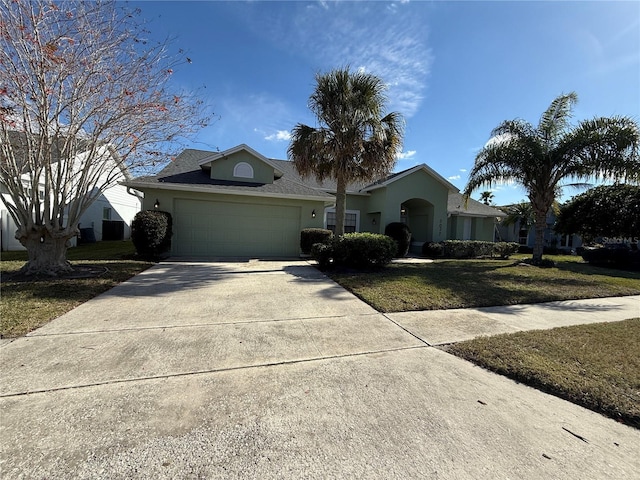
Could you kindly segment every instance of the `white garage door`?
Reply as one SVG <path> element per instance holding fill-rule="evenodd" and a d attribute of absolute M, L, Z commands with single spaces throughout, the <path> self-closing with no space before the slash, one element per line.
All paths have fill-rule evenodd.
<path fill-rule="evenodd" d="M 297 256 L 299 252 L 300 218 L 300 207 L 222 202 L 211 202 L 195 200 L 177 199 L 175 203 L 175 212 L 173 218 L 173 231 L 174 253 L 180 256 L 253 256 L 258 257 Z"/>

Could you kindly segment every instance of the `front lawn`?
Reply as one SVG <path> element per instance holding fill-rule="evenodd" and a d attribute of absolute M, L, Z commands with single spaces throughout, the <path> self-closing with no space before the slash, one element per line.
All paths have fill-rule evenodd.
<path fill-rule="evenodd" d="M 99 294 L 128 279 L 154 264 L 148 262 L 133 260 L 134 248 L 130 241 L 106 241 L 71 248 L 68 252 L 68 259 L 75 265 L 85 265 L 100 271 L 99 275 L 90 278 L 62 279 L 49 278 L 26 281 L 22 279 L 11 279 L 24 264 L 27 257 L 25 251 L 15 252 L 2 252 L 0 266 L 2 288 L 0 304 L 0 338 L 10 338 L 26 334 Z"/>
<path fill-rule="evenodd" d="M 378 271 L 360 272 L 327 272 L 330 277 L 381 312 L 445 309 L 535 303 L 564 300 L 640 294 L 640 272 L 634 272 L 594 267 L 582 262 L 581 257 L 570 256 L 552 257 L 557 266 L 553 268 L 542 268 L 519 264 L 518 257 L 507 260 L 439 260 L 433 263 L 421 264 L 392 264 Z"/>
<path fill-rule="evenodd" d="M 455 344 L 446 348 L 449 352 L 496 372 L 583 406 L 640 429 L 640 318 L 618 322 L 573 326 L 541 331 L 522 332 L 481 338 Z"/>

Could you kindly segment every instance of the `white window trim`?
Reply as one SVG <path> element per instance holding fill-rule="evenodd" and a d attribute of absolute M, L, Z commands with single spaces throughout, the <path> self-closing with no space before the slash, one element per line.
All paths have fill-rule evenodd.
<path fill-rule="evenodd" d="M 253 167 L 248 163 L 244 162 L 240 162 L 235 165 L 233 172 L 234 177 L 243 178 L 247 178 L 254 179 L 254 172 Z"/>
<path fill-rule="evenodd" d="M 345 213 L 348 214 L 355 214 L 356 216 L 356 232 L 360 232 L 360 211 L 358 210 L 346 210 Z M 337 209 L 333 208 L 325 208 L 324 213 L 323 223 L 325 230 L 327 227 L 327 213 L 335 213 Z"/>

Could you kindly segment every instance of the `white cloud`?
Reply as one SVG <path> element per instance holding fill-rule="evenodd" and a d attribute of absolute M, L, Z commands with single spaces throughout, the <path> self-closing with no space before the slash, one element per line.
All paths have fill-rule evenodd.
<path fill-rule="evenodd" d="M 448 179 L 451 180 L 458 180 L 462 177 L 459 175 L 455 175 L 453 176 L 449 176 Z"/>
<path fill-rule="evenodd" d="M 417 154 L 416 150 L 410 150 L 408 151 L 399 153 L 396 158 L 399 160 L 404 160 L 409 159 L 415 156 L 416 152 Z"/>
<path fill-rule="evenodd" d="M 264 139 L 268 141 L 289 141 L 291 138 L 291 133 L 287 130 L 279 130 L 275 133 L 270 135 L 265 136 Z"/>
<path fill-rule="evenodd" d="M 405 8 L 398 8 L 391 12 L 387 10 L 388 4 L 380 2 L 325 2 L 313 4 L 294 4 L 285 10 L 267 9 L 258 2 L 249 21 L 255 24 L 256 30 L 291 54 L 303 56 L 309 64 L 317 66 L 320 72 L 341 66 L 351 65 L 353 69 L 360 69 L 378 76 L 388 84 L 387 96 L 389 100 L 389 109 L 400 112 L 407 118 L 413 116 L 422 104 L 433 59 L 433 55 L 427 43 L 425 17 Z"/>
<path fill-rule="evenodd" d="M 464 173 L 467 172 L 467 169 L 463 169 L 465 168 L 459 170 L 459 171 Z"/>

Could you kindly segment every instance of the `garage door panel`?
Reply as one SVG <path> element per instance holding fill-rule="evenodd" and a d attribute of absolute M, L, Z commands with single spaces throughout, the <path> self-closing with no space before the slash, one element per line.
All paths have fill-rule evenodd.
<path fill-rule="evenodd" d="M 175 199 L 173 251 L 176 255 L 198 256 L 297 256 L 299 251 L 300 207 L 276 205 L 248 204 L 229 202 L 210 202 L 197 200 Z"/>

